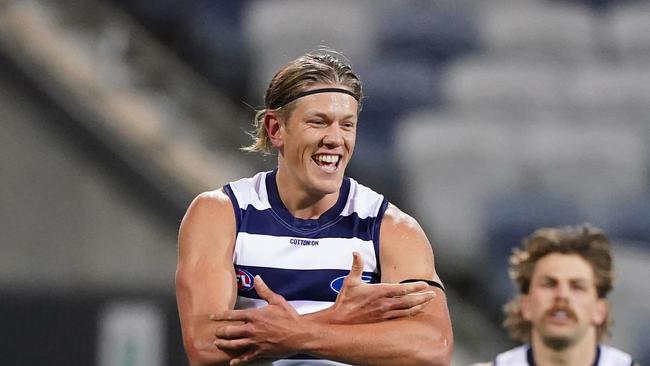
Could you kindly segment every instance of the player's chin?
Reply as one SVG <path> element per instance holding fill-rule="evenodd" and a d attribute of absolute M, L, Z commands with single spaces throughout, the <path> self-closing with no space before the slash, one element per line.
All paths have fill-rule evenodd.
<path fill-rule="evenodd" d="M 311 177 L 311 186 L 314 193 L 325 195 L 339 192 L 343 179 L 343 174 L 319 174 Z"/>
<path fill-rule="evenodd" d="M 324 194 L 329 194 L 336 193 L 339 191 L 342 184 L 342 178 L 332 177 L 328 178 L 330 179 L 322 180 L 318 181 L 315 186 L 317 190 Z"/>

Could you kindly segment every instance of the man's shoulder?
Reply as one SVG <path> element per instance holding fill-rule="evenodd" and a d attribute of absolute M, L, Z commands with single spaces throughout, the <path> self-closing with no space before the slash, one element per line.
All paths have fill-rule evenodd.
<path fill-rule="evenodd" d="M 233 203 L 241 208 L 245 208 L 251 205 L 259 209 L 264 209 L 270 207 L 266 185 L 266 178 L 269 172 L 260 172 L 251 177 L 243 178 L 226 184 L 223 188 L 224 191 Z"/>
<path fill-rule="evenodd" d="M 393 204 L 389 203 L 384 214 L 384 222 L 387 229 L 389 228 L 393 230 L 410 230 L 420 231 L 422 230 L 417 220 L 412 216 Z"/>
<path fill-rule="evenodd" d="M 494 361 L 485 362 L 473 364 L 469 366 L 517 366 L 528 365 L 527 357 L 528 347 L 527 345 L 522 345 L 500 353 L 496 356 Z"/>
<path fill-rule="evenodd" d="M 624 366 L 628 366 L 632 364 L 633 359 L 630 355 L 623 351 L 614 347 L 602 344 L 599 344 L 600 353 L 599 360 L 599 365 L 608 365 L 617 366 L 619 365 Z"/>
<path fill-rule="evenodd" d="M 255 189 L 259 189 L 265 182 L 265 177 L 269 172 L 265 171 L 263 172 L 259 172 L 254 175 L 250 177 L 246 177 L 235 180 L 228 183 L 224 186 L 236 190 Z"/>
<path fill-rule="evenodd" d="M 522 345 L 501 353 L 496 356 L 495 360 L 496 360 L 495 364 L 498 366 L 515 366 L 528 365 L 527 354 L 529 349 L 529 345 Z"/>
<path fill-rule="evenodd" d="M 233 206 L 245 207 L 250 204 L 256 206 L 260 206 L 259 201 L 266 202 L 266 196 L 265 177 L 270 172 L 259 172 L 251 177 L 238 179 L 225 184 L 221 187 L 210 191 L 206 191 L 199 194 L 193 200 L 188 209 L 188 214 L 194 214 L 190 216 L 201 216 L 201 217 L 225 214 L 229 216 L 233 213 Z"/>
<path fill-rule="evenodd" d="M 210 214 L 217 214 L 225 210 L 228 212 L 232 211 L 232 206 L 230 198 L 225 192 L 223 188 L 220 188 L 215 190 L 203 192 L 197 195 L 192 202 L 187 212 L 199 213 L 203 215 Z"/>

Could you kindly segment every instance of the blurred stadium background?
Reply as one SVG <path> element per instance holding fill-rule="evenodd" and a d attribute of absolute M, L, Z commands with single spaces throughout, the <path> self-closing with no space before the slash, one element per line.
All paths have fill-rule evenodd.
<path fill-rule="evenodd" d="M 454 1 L 176 0 L 0 0 L 0 329 L 0 365 L 185 365 L 173 289 L 177 228 L 185 208 L 197 193 L 274 166 L 275 161 L 241 153 L 255 108 L 261 106 L 266 84 L 279 65 L 322 44 L 346 54 L 363 79 L 366 97 L 355 156 L 349 174 L 386 194 L 389 199 L 417 217 L 432 239 L 439 272 L 446 281 L 456 341 L 454 366 L 489 359 L 512 344 L 501 327 L 501 306 L 513 293 L 505 271 L 510 248 L 538 226 L 589 223 L 605 228 L 613 239 L 618 281 L 612 296 L 615 325 L 611 343 L 633 353 L 642 364 L 650 364 L 647 332 L 650 320 L 650 147 L 650 3 L 646 1 L 586 0 L 458 0 Z"/>

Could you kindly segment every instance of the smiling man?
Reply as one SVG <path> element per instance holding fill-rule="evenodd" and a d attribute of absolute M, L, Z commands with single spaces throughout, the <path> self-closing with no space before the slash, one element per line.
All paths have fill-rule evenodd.
<path fill-rule="evenodd" d="M 353 154 L 362 95 L 361 82 L 350 66 L 330 54 L 307 54 L 283 66 L 273 78 L 266 92 L 265 106 L 255 117 L 254 143 L 246 150 L 265 153 L 277 152 L 277 169 L 233 182 L 217 190 L 199 195 L 190 206 L 182 222 L 179 237 L 179 257 L 176 276 L 177 298 L 185 348 L 192 365 L 237 365 L 246 363 L 284 365 L 449 365 L 453 346 L 452 332 L 443 286 L 435 270 L 432 248 L 418 223 L 393 205 L 383 196 L 345 176 L 345 170 Z"/>
<path fill-rule="evenodd" d="M 510 259 L 510 275 L 518 286 L 521 294 L 505 306 L 506 318 L 504 324 L 513 339 L 525 344 L 498 355 L 493 366 L 525 366 L 529 365 L 550 366 L 630 366 L 634 364 L 631 356 L 619 350 L 601 343 L 607 335 L 610 322 L 606 296 L 612 288 L 613 272 L 609 241 L 602 230 L 587 225 L 579 227 L 547 228 L 538 230 L 524 240 L 522 248 L 515 249 Z"/>

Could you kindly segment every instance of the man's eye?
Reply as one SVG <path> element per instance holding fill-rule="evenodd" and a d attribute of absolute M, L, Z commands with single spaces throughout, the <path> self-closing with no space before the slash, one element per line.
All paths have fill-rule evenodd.
<path fill-rule="evenodd" d="M 574 283 L 573 288 L 580 291 L 584 291 L 586 290 L 586 286 L 581 284 L 575 284 Z"/>

